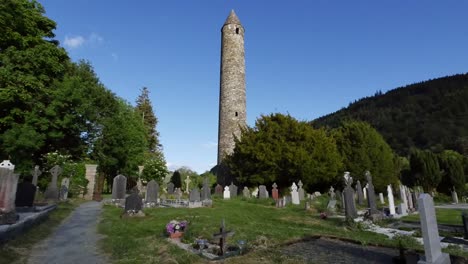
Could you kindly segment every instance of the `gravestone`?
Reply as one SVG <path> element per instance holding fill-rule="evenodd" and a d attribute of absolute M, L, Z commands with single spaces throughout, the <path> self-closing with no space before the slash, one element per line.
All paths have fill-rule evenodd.
<path fill-rule="evenodd" d="M 248 188 L 248 187 L 245 186 L 243 190 L 243 197 L 246 198 L 250 198 L 250 192 Z"/>
<path fill-rule="evenodd" d="M 259 188 L 259 198 L 261 199 L 265 199 L 269 197 L 268 192 L 265 185 L 260 185 Z"/>
<path fill-rule="evenodd" d="M 202 189 L 201 198 L 203 200 L 211 200 L 211 190 L 209 186 L 209 181 L 208 177 L 205 177 L 203 181 L 203 185 Z"/>
<path fill-rule="evenodd" d="M 258 198 L 259 188 L 257 187 L 253 190 L 252 195 L 253 198 Z"/>
<path fill-rule="evenodd" d="M 302 189 L 303 184 L 301 180 L 298 183 L 298 188 L 299 186 L 298 190 L 299 200 L 301 201 L 305 199 L 304 192 L 303 187 Z"/>
<path fill-rule="evenodd" d="M 385 204 L 385 202 L 384 198 L 383 193 L 379 193 L 379 197 L 380 201 L 381 204 Z"/>
<path fill-rule="evenodd" d="M 364 199 L 367 200 L 368 199 L 367 196 L 367 184 L 362 190 Z"/>
<path fill-rule="evenodd" d="M 405 186 L 405 193 L 407 197 L 408 206 L 408 210 L 410 211 L 414 211 L 412 210 L 414 209 L 413 202 L 410 189 Z"/>
<path fill-rule="evenodd" d="M 213 239 L 219 239 L 219 241 L 220 255 L 223 256 L 226 251 L 226 241 L 227 237 L 234 235 L 234 231 L 226 231 L 225 229 L 225 225 L 224 218 L 221 223 L 220 232 L 215 234 L 213 234 Z"/>
<path fill-rule="evenodd" d="M 408 211 L 404 203 L 400 203 L 397 208 L 398 210 L 398 214 L 402 216 L 406 216 L 408 214 L 407 211 Z"/>
<path fill-rule="evenodd" d="M 152 203 L 156 204 L 158 202 L 159 188 L 159 184 L 154 180 L 152 180 L 148 182 L 147 186 L 147 190 L 145 196 L 145 202 L 148 203 Z"/>
<path fill-rule="evenodd" d="M 40 170 L 38 165 L 36 165 L 32 171 L 31 173 L 33 177 L 32 182 L 33 185 L 37 186 L 38 178 L 42 173 L 41 170 Z"/>
<path fill-rule="evenodd" d="M 358 179 L 356 186 L 356 190 L 358 202 L 359 205 L 364 205 L 364 197 L 361 184 L 359 180 Z"/>
<path fill-rule="evenodd" d="M 344 177 L 345 186 L 346 186 L 343 192 L 344 200 L 345 215 L 347 219 L 353 219 L 357 217 L 357 212 L 355 207 L 354 198 L 354 191 L 352 187 L 352 184 L 353 180 L 349 172 L 345 172 Z"/>
<path fill-rule="evenodd" d="M 192 190 L 190 193 L 189 198 L 190 203 L 191 202 L 197 202 L 201 201 L 201 198 L 199 189 L 197 187 L 193 189 Z"/>
<path fill-rule="evenodd" d="M 185 193 L 189 194 L 190 190 L 190 185 L 191 181 L 189 175 L 187 175 L 185 182 Z"/>
<path fill-rule="evenodd" d="M 365 175 L 367 182 L 367 196 L 368 204 L 370 211 L 370 215 L 379 214 L 381 213 L 377 210 L 377 205 L 374 188 L 372 181 L 372 177 L 369 171 L 366 171 Z"/>
<path fill-rule="evenodd" d="M 179 188 L 175 188 L 174 192 L 175 198 L 179 200 L 182 199 L 183 193 L 181 189 L 182 188 L 177 187 Z"/>
<path fill-rule="evenodd" d="M 16 222 L 18 218 L 15 209 L 15 202 L 17 187 L 18 179 L 18 175 L 13 173 L 14 165 L 7 161 L 3 161 L 0 165 L 0 225 L 7 224 L 12 224 Z"/>
<path fill-rule="evenodd" d="M 415 210 L 418 210 L 417 203 L 417 198 L 419 194 L 420 193 L 415 190 L 416 191 L 412 192 L 412 196 L 413 204 L 415 208 Z"/>
<path fill-rule="evenodd" d="M 68 194 L 70 182 L 69 178 L 65 177 L 66 178 L 63 178 L 61 182 L 60 193 L 60 200 L 65 201 L 63 200 L 67 200 L 68 196 Z"/>
<path fill-rule="evenodd" d="M 144 216 L 143 212 L 141 211 L 143 207 L 143 203 L 142 198 L 139 194 L 139 189 L 135 186 L 133 189 L 131 194 L 125 199 L 125 203 L 124 214 L 127 216 Z"/>
<path fill-rule="evenodd" d="M 401 209 L 405 211 L 404 212 L 400 211 L 400 214 L 404 214 L 405 215 L 407 214 L 408 204 L 405 188 L 405 186 L 401 185 L 399 187 L 400 192 L 400 196 L 402 201 L 404 205 L 403 206 L 399 206 L 399 208 L 403 208 Z"/>
<path fill-rule="evenodd" d="M 215 194 L 220 196 L 223 195 L 223 187 L 219 184 L 217 184 L 215 188 Z"/>
<path fill-rule="evenodd" d="M 429 194 L 424 193 L 419 196 L 418 201 L 418 205 L 420 216 L 421 228 L 425 253 L 425 260 L 421 260 L 417 263 L 431 263 L 450 264 L 450 255 L 441 252 L 441 247 L 440 240 L 436 218 L 435 210 L 434 206 L 433 199 Z"/>
<path fill-rule="evenodd" d="M 233 184 L 233 181 L 229 187 L 230 195 L 231 198 L 236 197 L 237 197 L 238 186 L 237 188 L 237 186 Z"/>
<path fill-rule="evenodd" d="M 123 175 L 118 175 L 113 179 L 112 194 L 112 199 L 115 200 L 121 200 L 125 199 L 126 190 L 127 178 Z"/>
<path fill-rule="evenodd" d="M 388 197 L 389 207 L 390 215 L 392 215 L 392 216 L 396 214 L 395 209 L 394 199 L 393 192 L 390 184 L 389 186 L 388 184 L 387 189 Z"/>
<path fill-rule="evenodd" d="M 170 181 L 167 185 L 167 193 L 170 194 L 174 194 L 174 184 L 171 182 Z"/>
<path fill-rule="evenodd" d="M 329 193 L 330 200 L 336 200 L 336 194 L 335 194 L 333 186 L 331 186 L 328 193 Z"/>
<path fill-rule="evenodd" d="M 456 204 L 458 204 L 458 195 L 455 189 L 455 188 L 454 186 L 452 191 L 451 191 L 453 203 Z"/>
<path fill-rule="evenodd" d="M 25 178 L 22 183 L 18 184 L 16 193 L 15 206 L 18 207 L 32 207 L 34 202 L 36 190 L 37 190 L 37 187 L 30 182 L 31 178 Z"/>
<path fill-rule="evenodd" d="M 277 188 L 277 184 L 275 183 L 273 183 L 272 188 L 272 197 L 276 202 L 279 198 L 279 193 Z"/>
<path fill-rule="evenodd" d="M 293 182 L 292 186 L 291 187 L 291 194 L 292 204 L 295 204 L 296 205 L 300 204 L 299 196 L 297 185 Z"/>
<path fill-rule="evenodd" d="M 50 172 L 52 176 L 51 182 L 49 183 L 47 188 L 44 194 L 44 198 L 47 200 L 53 200 L 55 201 L 59 199 L 59 191 L 57 185 L 58 176 L 62 173 L 62 168 L 57 165 L 55 165 L 50 171 Z"/>
<path fill-rule="evenodd" d="M 329 197 L 330 197 L 329 201 L 327 205 L 327 210 L 331 212 L 335 212 L 336 210 L 336 200 L 335 198 L 336 194 L 335 194 L 333 186 L 331 186 L 329 192 Z"/>
<path fill-rule="evenodd" d="M 230 199 L 231 196 L 230 195 L 231 193 L 228 186 L 225 186 L 223 196 L 224 199 Z"/>

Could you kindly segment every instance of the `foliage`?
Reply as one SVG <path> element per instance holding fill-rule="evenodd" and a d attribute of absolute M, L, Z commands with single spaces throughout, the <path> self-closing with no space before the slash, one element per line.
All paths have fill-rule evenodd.
<path fill-rule="evenodd" d="M 396 170 L 395 161 L 395 157 L 393 151 L 383 138 L 375 129 L 365 122 L 357 121 L 346 121 L 339 127 L 331 132 L 336 141 L 337 147 L 343 158 L 344 170 L 349 171 L 355 180 L 366 181 L 364 175 L 366 171 L 370 171 L 372 176 L 373 183 L 377 191 L 384 191 L 388 184 L 397 184 L 399 172 Z"/>
<path fill-rule="evenodd" d="M 153 179 L 161 184 L 164 178 L 167 174 L 168 172 L 165 159 L 164 159 L 163 155 L 159 152 L 154 152 L 156 153 L 151 154 L 149 158 L 147 158 L 144 164 L 144 168 L 142 174 L 142 179 L 143 179 L 149 182 L 149 181 L 154 180 Z"/>
<path fill-rule="evenodd" d="M 200 174 L 200 176 L 198 177 L 200 180 L 198 184 L 198 185 L 200 189 L 203 185 L 203 180 L 206 178 L 208 178 L 209 186 L 210 188 L 214 188 L 215 187 L 217 182 L 217 178 L 216 175 L 215 175 L 209 171 L 205 171 L 204 173 Z"/>
<path fill-rule="evenodd" d="M 464 155 L 468 155 L 468 126 L 465 126 L 468 122 L 468 74 L 459 74 L 453 76 L 445 77 L 426 81 L 391 90 L 385 93 L 363 98 L 352 103 L 348 107 L 317 119 L 312 122 L 316 126 L 338 127 L 343 120 L 355 119 L 368 122 L 379 131 L 392 148 L 400 155 L 407 155 L 410 149 L 414 147 L 421 149 L 430 149 L 434 151 L 439 151 L 445 149 L 454 149 Z"/>
<path fill-rule="evenodd" d="M 294 182 L 303 181 L 305 190 L 309 190 L 313 188 L 324 189 L 328 187 L 330 183 L 335 182 L 342 165 L 341 158 L 337 150 L 334 139 L 327 136 L 326 131 L 322 129 L 314 129 L 305 122 L 299 121 L 288 115 L 273 114 L 268 116 L 262 116 L 256 121 L 255 128 L 243 128 L 241 139 L 237 139 L 233 154 L 227 157 L 224 162 L 232 175 L 239 182 L 247 186 L 256 186 L 262 184 L 271 185 L 274 181 L 280 186 L 289 186 Z"/>
<path fill-rule="evenodd" d="M 454 186 L 456 190 L 463 190 L 465 183 L 464 164 L 464 157 L 460 154 L 454 151 L 450 150 L 446 150 L 438 155 L 438 160 L 440 167 L 442 171 L 442 179 L 438 187 L 438 189 L 446 193 L 450 193 L 450 192 Z"/>
<path fill-rule="evenodd" d="M 173 183 L 175 188 L 181 188 L 182 186 L 181 175 L 179 171 L 177 169 L 173 174 L 171 178 L 171 182 Z"/>
<path fill-rule="evenodd" d="M 411 173 L 418 185 L 422 186 L 425 192 L 431 193 L 438 185 L 441 180 L 441 174 L 439 165 L 437 155 L 432 152 L 428 150 L 424 150 L 412 149 L 410 155 L 410 161 Z"/>
<path fill-rule="evenodd" d="M 136 111 L 139 112 L 147 130 L 146 135 L 146 139 L 148 143 L 148 149 L 150 153 L 159 152 L 161 145 L 159 141 L 159 134 L 156 129 L 156 124 L 157 126 L 158 121 L 153 111 L 151 102 L 149 98 L 149 91 L 147 87 L 143 87 L 141 90 L 141 94 L 138 97 L 136 101 Z"/>

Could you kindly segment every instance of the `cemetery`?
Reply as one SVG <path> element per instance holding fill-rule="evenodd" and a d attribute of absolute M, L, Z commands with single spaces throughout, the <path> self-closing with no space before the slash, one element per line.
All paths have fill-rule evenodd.
<path fill-rule="evenodd" d="M 217 25 L 212 25 L 215 14 L 206 4 L 196 4 L 200 14 L 179 6 L 172 8 L 185 12 L 168 15 L 147 3 L 137 5 L 138 12 L 132 13 L 126 3 L 115 3 L 105 9 L 110 18 L 115 7 L 130 17 L 113 17 L 129 24 L 102 37 L 94 31 L 87 36 L 64 33 L 74 27 L 56 28 L 56 22 L 47 16 L 41 0 L 4 0 L 0 5 L 0 110 L 0 264 L 96 263 L 346 263 L 451 264 L 468 263 L 468 143 L 467 130 L 468 74 L 461 74 L 417 83 L 360 99 L 335 112 L 327 108 L 331 101 L 348 96 L 334 87 L 344 87 L 353 94 L 360 84 L 338 83 L 338 79 L 353 79 L 338 70 L 367 40 L 351 46 L 353 38 L 327 39 L 337 31 L 358 35 L 365 31 L 342 31 L 316 19 L 321 11 L 312 2 L 302 11 L 299 7 L 266 5 L 257 10 L 241 9 L 254 35 L 248 35 L 234 9 Z M 131 86 L 117 92 L 106 87 L 110 77 L 117 86 L 135 81 L 161 85 L 156 91 L 162 118 L 154 114 L 148 86 L 144 86 L 137 96 Z M 256 74 L 249 81 L 254 89 L 253 112 L 258 116 L 254 123 L 247 124 L 246 72 L 251 66 Z M 353 59 L 346 71 L 364 72 L 365 84 L 382 72 L 370 72 L 375 65 L 360 69 L 362 54 Z M 97 48 L 101 50 L 96 69 L 86 60 L 75 56 Z M 290 115 L 296 105 L 309 111 L 329 111 L 314 118 Z M 210 119 L 218 113 L 217 142 L 201 143 L 197 141 L 215 137 Z M 219 83 L 219 100 L 213 109 L 213 89 L 207 92 L 215 81 Z M 76 28 L 94 28 L 92 12 Z M 295 34 L 283 42 L 278 40 L 296 31 L 307 33 L 327 33 L 307 40 L 309 34 Z M 220 37 L 221 50 L 213 55 L 212 41 L 212 37 Z M 320 82 L 294 76 L 290 72 L 312 77 L 328 76 Z M 244 42 L 251 36 L 260 36 L 245 52 Z M 100 80 L 102 65 L 112 70 Z M 264 17 L 263 9 L 278 12 L 275 16 Z M 154 32 L 154 25 L 158 25 L 157 41 L 146 32 Z M 121 43 L 121 65 L 114 43 Z M 292 95 L 297 96 L 284 108 L 279 107 Z M 246 54 L 255 61 L 246 68 Z M 326 59 L 315 63 L 321 53 L 328 54 Z M 206 64 L 215 67 L 203 75 Z M 113 64 L 104 58 L 110 51 Z M 352 25 L 355 18 L 339 23 Z M 301 19 L 285 27 L 297 15 Z M 149 20 L 137 25 L 131 24 L 140 19 Z M 65 34 L 61 43 L 55 33 Z M 157 127 L 167 129 L 161 137 Z M 278 14 L 285 14 L 289 17 L 279 20 Z M 272 30 L 278 39 L 269 39 Z M 125 38 L 114 33 L 123 30 Z M 185 37 L 174 38 L 174 31 Z M 145 44 L 153 48 L 143 52 Z M 274 72 L 277 63 L 282 72 Z"/>

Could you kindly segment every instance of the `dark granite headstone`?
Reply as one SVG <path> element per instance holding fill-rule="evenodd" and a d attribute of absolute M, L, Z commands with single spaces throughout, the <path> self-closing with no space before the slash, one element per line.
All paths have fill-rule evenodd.
<path fill-rule="evenodd" d="M 137 188 L 134 188 L 133 192 L 125 199 L 125 207 L 124 212 L 128 214 L 140 212 L 143 207 L 142 197 L 139 194 L 139 192 Z"/>
<path fill-rule="evenodd" d="M 174 194 L 174 184 L 171 182 L 170 181 L 167 185 L 167 193 L 170 194 Z"/>
<path fill-rule="evenodd" d="M 260 185 L 259 188 L 259 198 L 261 199 L 265 199 L 269 197 L 268 192 L 265 185 Z"/>
<path fill-rule="evenodd" d="M 358 179 L 356 186 L 356 190 L 358 202 L 359 205 L 364 205 L 364 197 L 361 184 L 359 180 Z"/>
<path fill-rule="evenodd" d="M 158 183 L 154 180 L 152 180 L 147 184 L 147 188 L 145 200 L 146 203 L 157 203 L 158 196 L 159 192 L 159 187 Z"/>
<path fill-rule="evenodd" d="M 205 177 L 203 181 L 203 185 L 202 189 L 201 198 L 203 200 L 210 200 L 211 198 L 211 190 L 209 186 L 209 181 L 208 177 Z"/>
<path fill-rule="evenodd" d="M 15 202 L 15 206 L 18 207 L 31 207 L 33 206 L 36 190 L 36 186 L 32 184 L 33 183 L 26 181 L 21 182 L 23 183 L 18 184 L 17 189 Z"/>
<path fill-rule="evenodd" d="M 344 195 L 344 201 L 345 215 L 347 219 L 352 219 L 357 218 L 357 212 L 355 207 L 354 198 L 354 191 L 351 185 L 353 180 L 349 173 L 350 172 L 345 172 L 344 179 L 346 187 L 345 188 L 343 193 Z"/>
<path fill-rule="evenodd" d="M 230 198 L 232 198 L 237 197 L 237 193 L 238 187 L 232 183 L 231 184 L 229 187 L 230 194 Z"/>
<path fill-rule="evenodd" d="M 201 201 L 200 192 L 198 188 L 193 188 L 195 189 L 192 189 L 189 196 L 189 200 L 190 202 L 194 202 Z"/>

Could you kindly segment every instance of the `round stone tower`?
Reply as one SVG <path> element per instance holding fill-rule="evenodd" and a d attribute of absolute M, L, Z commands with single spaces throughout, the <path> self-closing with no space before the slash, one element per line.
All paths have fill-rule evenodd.
<path fill-rule="evenodd" d="M 220 165 L 225 156 L 233 152 L 235 144 L 234 137 L 240 137 L 242 127 L 246 125 L 246 96 L 245 73 L 244 35 L 244 29 L 234 11 L 232 9 L 221 30 L 222 34 L 221 53 L 220 86 L 219 113 L 218 150 L 218 165 Z M 226 182 L 228 185 L 230 182 Z"/>

